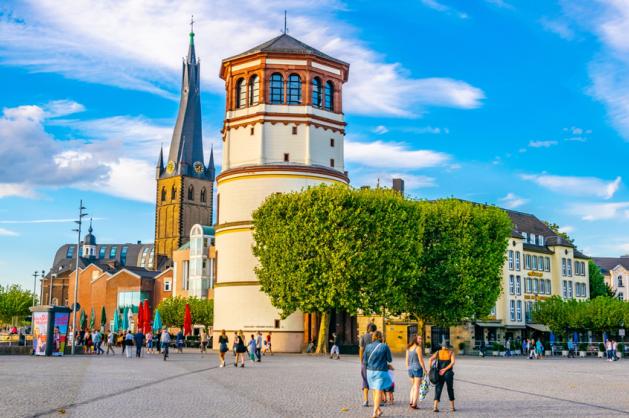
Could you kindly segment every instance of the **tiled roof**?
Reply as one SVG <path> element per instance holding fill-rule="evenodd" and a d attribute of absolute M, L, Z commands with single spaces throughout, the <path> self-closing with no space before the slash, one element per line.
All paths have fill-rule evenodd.
<path fill-rule="evenodd" d="M 607 272 L 620 265 L 629 270 L 629 256 L 624 256 L 620 257 L 592 257 L 592 259 L 603 271 Z"/>
<path fill-rule="evenodd" d="M 523 243 L 523 249 L 530 252 L 534 252 L 546 254 L 554 254 L 554 252 L 544 246 L 540 246 L 527 243 Z"/>

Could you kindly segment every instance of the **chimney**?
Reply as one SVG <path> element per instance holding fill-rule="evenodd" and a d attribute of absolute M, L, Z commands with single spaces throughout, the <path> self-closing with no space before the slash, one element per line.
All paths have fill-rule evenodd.
<path fill-rule="evenodd" d="M 137 243 L 139 246 L 141 244 L 141 240 L 138 240 Z"/>
<path fill-rule="evenodd" d="M 393 178 L 392 181 L 392 189 L 398 192 L 403 195 L 404 195 L 404 180 L 400 178 Z"/>

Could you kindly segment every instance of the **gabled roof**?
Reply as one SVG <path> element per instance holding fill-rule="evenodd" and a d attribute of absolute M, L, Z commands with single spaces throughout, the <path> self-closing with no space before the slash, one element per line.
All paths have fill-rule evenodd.
<path fill-rule="evenodd" d="M 256 46 L 244 52 L 225 59 L 222 61 L 225 62 L 230 61 L 242 57 L 259 53 L 279 53 L 303 55 L 312 55 L 344 65 L 348 65 L 347 63 L 332 57 L 304 43 L 285 33 Z"/>
<path fill-rule="evenodd" d="M 622 266 L 629 271 L 629 256 L 623 256 L 621 257 L 592 257 L 592 259 L 604 272 L 608 272 L 618 266 Z"/>

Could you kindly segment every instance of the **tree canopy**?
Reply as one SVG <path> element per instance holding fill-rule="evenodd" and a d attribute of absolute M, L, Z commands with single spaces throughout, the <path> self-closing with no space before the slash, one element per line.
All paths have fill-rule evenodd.
<path fill-rule="evenodd" d="M 614 297 L 614 292 L 607 283 L 605 283 L 604 275 L 602 273 L 599 266 L 590 259 L 588 262 L 589 278 L 590 298 L 594 299 L 600 296 Z"/>
<path fill-rule="evenodd" d="M 185 297 L 177 296 L 164 299 L 157 307 L 160 313 L 161 318 L 164 325 L 181 328 L 183 326 L 185 307 L 187 302 L 190 306 L 192 320 L 193 324 L 204 325 L 210 328 L 213 324 L 213 299 L 202 299 L 194 297 Z"/>
<path fill-rule="evenodd" d="M 4 286 L 0 285 L 0 322 L 14 324 L 16 323 L 16 319 L 30 315 L 30 311 L 29 309 L 33 303 L 33 294 L 31 291 L 23 290 L 21 286 L 17 285 Z"/>

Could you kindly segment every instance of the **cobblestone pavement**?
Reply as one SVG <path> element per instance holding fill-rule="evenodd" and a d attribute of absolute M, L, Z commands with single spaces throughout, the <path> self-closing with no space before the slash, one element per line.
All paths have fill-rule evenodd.
<path fill-rule="evenodd" d="M 127 359 L 120 356 L 84 356 L 57 358 L 47 358 L 24 356 L 0 356 L 0 417 L 144 417 L 288 417 L 371 417 L 371 408 L 360 407 L 360 376 L 357 356 L 346 356 L 339 361 L 304 355 L 277 355 L 265 358 L 258 364 L 247 363 L 246 368 L 218 368 L 218 357 L 212 353 L 203 356 L 197 352 L 190 351 L 183 354 L 173 353 L 166 363 L 158 356 Z M 449 413 L 447 402 L 442 402 L 441 414 L 433 414 L 428 401 L 416 412 L 407 407 L 409 385 L 402 358 L 396 358 L 396 405 L 384 408 L 384 417 L 445 416 L 479 417 L 548 416 L 629 416 L 629 360 L 612 363 L 597 359 L 547 359 L 543 360 L 474 358 L 461 357 L 457 360 L 455 382 L 458 412 Z M 448 400 L 444 389 L 443 400 Z"/>

